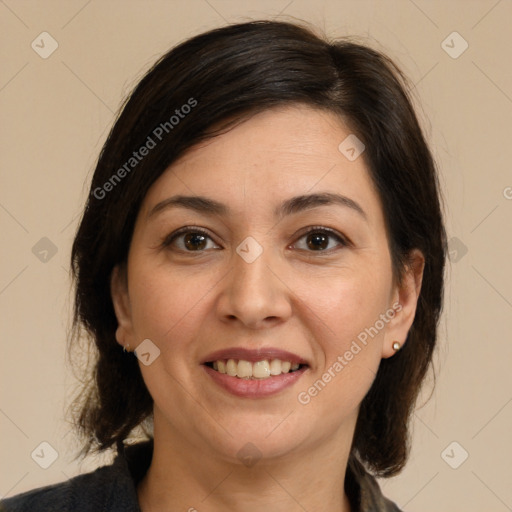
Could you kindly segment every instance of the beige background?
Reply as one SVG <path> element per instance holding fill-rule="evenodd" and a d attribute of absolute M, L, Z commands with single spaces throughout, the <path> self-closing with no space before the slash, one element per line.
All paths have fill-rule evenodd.
<path fill-rule="evenodd" d="M 386 493 L 407 511 L 512 511 L 512 337 L 512 241 L 512 145 L 511 141 L 512 101 L 512 0 L 453 1 L 401 0 L 391 1 L 293 0 L 57 1 L 0 0 L 1 74 L 0 78 L 1 156 L 0 218 L 2 233 L 0 293 L 2 354 L 0 360 L 1 389 L 0 402 L 0 495 L 7 496 L 41 485 L 60 481 L 98 465 L 97 459 L 80 466 L 71 461 L 75 446 L 69 424 L 64 420 L 65 405 L 76 381 L 65 367 L 65 346 L 69 312 L 68 266 L 70 247 L 95 160 L 122 99 L 155 59 L 174 44 L 201 31 L 230 22 L 276 17 L 308 20 L 332 35 L 357 35 L 396 58 L 415 83 L 415 92 L 422 102 L 427 131 L 440 167 L 447 208 L 446 216 L 452 254 L 439 351 L 436 358 L 438 378 L 431 400 L 415 413 L 413 447 L 410 461 L 401 476 L 382 483 Z M 45 471 L 30 456 L 44 440 L 58 452 L 58 459 Z M 45 30 L 59 43 L 56 51 L 44 60 L 30 45 Z M 470 46 L 456 59 L 465 42 L 456 36 L 447 37 L 456 30 Z M 56 254 L 40 252 L 49 248 L 46 236 L 58 250 Z M 470 456 L 456 470 L 449 466 L 461 463 L 465 450 Z"/>

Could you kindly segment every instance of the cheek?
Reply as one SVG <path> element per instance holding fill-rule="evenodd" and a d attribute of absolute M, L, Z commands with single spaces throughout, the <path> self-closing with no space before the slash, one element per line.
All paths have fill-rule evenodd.
<path fill-rule="evenodd" d="M 135 345 L 148 338 L 160 349 L 159 357 L 149 366 L 139 365 L 146 385 L 155 403 L 171 410 L 186 410 L 190 405 L 190 398 L 188 393 L 183 394 L 179 382 L 191 382 L 190 370 L 195 362 L 196 339 L 200 339 L 204 328 L 207 312 L 211 307 L 211 298 L 218 280 L 212 276 L 194 277 L 190 275 L 184 276 L 175 269 L 171 271 L 163 266 L 150 266 L 137 265 L 137 273 L 133 272 L 130 292 L 134 333 L 137 339 Z M 134 269 L 137 264 L 134 260 Z"/>
<path fill-rule="evenodd" d="M 220 278 L 216 275 L 202 273 L 200 279 L 188 273 L 182 275 L 179 270 L 169 268 L 163 265 L 147 267 L 134 261 L 133 266 L 137 268 L 130 283 L 130 292 L 134 331 L 139 341 L 149 337 L 162 350 L 172 345 L 174 350 L 186 344 L 200 327 L 204 319 L 205 310 L 210 302 Z"/>
<path fill-rule="evenodd" d="M 314 341 L 319 367 L 312 368 L 312 374 L 306 385 L 301 388 L 297 397 L 298 403 L 309 408 L 312 414 L 322 418 L 322 423 L 327 430 L 336 429 L 342 420 L 357 413 L 359 405 L 370 388 L 376 375 L 381 360 L 384 329 L 375 329 L 375 324 L 386 310 L 388 289 L 369 275 L 368 278 L 329 280 L 329 286 L 319 287 L 309 287 L 309 291 L 305 297 L 301 314 L 308 327 Z"/>
<path fill-rule="evenodd" d="M 312 325 L 312 332 L 323 332 L 317 339 L 323 340 L 323 350 L 332 357 L 334 352 L 338 355 L 349 349 L 352 341 L 356 340 L 363 341 L 369 329 L 373 333 L 372 339 L 380 339 L 385 329 L 380 328 L 376 334 L 372 328 L 387 309 L 391 283 L 384 271 L 380 273 L 366 271 L 334 274 L 328 277 L 318 279 L 310 278 L 307 282 L 297 285 L 296 293 L 303 305 L 302 317 L 304 321 Z M 381 322 L 376 326 L 381 327 Z"/>
<path fill-rule="evenodd" d="M 380 320 L 387 310 L 391 281 L 390 273 L 376 265 L 372 271 L 369 265 L 359 272 L 354 268 L 332 274 L 327 278 L 308 279 L 308 283 L 304 282 L 297 294 L 303 298 L 301 311 L 302 323 L 306 324 L 313 340 L 316 356 L 319 366 L 312 369 L 311 377 L 308 382 L 308 387 L 304 387 L 297 399 L 300 404 L 308 405 L 334 427 L 340 420 L 340 416 L 355 412 L 374 380 L 381 360 L 384 335 L 386 324 Z"/>

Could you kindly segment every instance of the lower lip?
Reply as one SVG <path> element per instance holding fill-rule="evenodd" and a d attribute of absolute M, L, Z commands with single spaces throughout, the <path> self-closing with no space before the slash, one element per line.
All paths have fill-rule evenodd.
<path fill-rule="evenodd" d="M 270 377 L 265 379 L 244 379 L 223 374 L 205 365 L 201 365 L 214 382 L 227 391 L 234 395 L 245 398 L 262 398 L 274 395 L 291 386 L 301 378 L 307 367 L 303 367 L 293 372 Z"/>

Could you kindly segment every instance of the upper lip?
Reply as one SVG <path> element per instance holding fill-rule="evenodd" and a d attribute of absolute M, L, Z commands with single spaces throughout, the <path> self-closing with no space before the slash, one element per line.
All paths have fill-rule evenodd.
<path fill-rule="evenodd" d="M 213 352 L 206 356 L 200 363 L 203 364 L 220 360 L 234 359 L 237 360 L 245 360 L 251 362 L 266 360 L 278 359 L 282 361 L 288 361 L 292 363 L 307 364 L 306 360 L 296 354 L 281 349 L 270 347 L 266 347 L 255 349 L 250 349 L 239 347 L 233 347 Z"/>

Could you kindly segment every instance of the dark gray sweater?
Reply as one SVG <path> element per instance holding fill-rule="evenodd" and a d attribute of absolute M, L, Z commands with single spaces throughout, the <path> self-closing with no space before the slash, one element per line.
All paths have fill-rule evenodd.
<path fill-rule="evenodd" d="M 0 502 L 0 512 L 141 512 L 138 502 L 136 488 L 138 483 L 145 474 L 151 462 L 153 445 L 151 441 L 125 447 L 121 444 L 118 448 L 118 454 L 112 465 L 102 467 L 92 472 L 75 477 L 67 481 L 26 492 Z M 351 459 L 347 471 L 345 488 L 350 500 L 353 512 L 400 512 L 396 505 L 384 498 L 376 481 L 355 459 Z"/>

